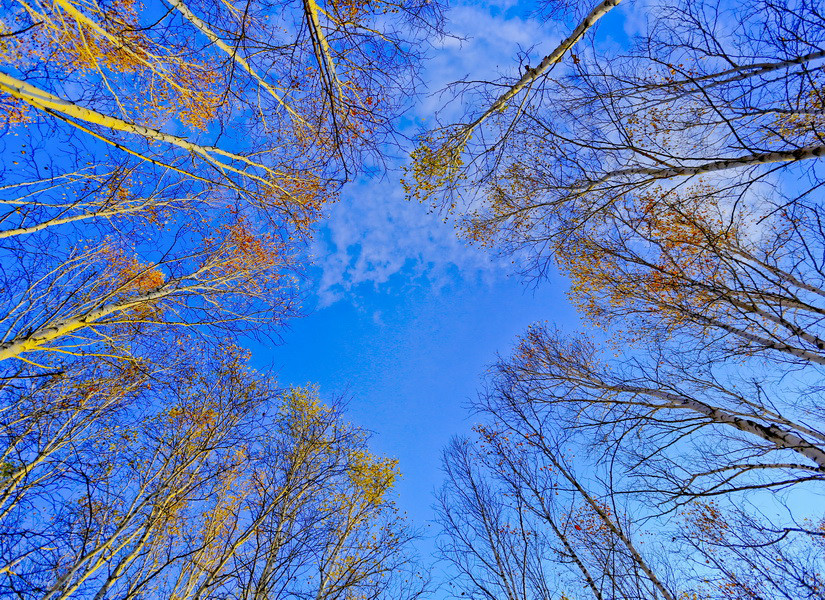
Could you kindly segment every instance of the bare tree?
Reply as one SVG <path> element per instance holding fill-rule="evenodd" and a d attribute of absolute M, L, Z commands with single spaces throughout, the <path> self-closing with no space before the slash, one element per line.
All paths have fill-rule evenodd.
<path fill-rule="evenodd" d="M 611 496 L 609 488 L 598 484 L 593 471 L 586 478 L 576 474 L 575 468 L 569 464 L 569 450 L 543 434 L 512 432 L 507 427 L 523 428 L 523 424 L 495 422 L 477 427 L 478 440 L 454 440 L 445 453 L 446 482 L 439 497 L 439 520 L 442 527 L 441 553 L 461 574 L 453 585 L 471 598 L 507 598 L 511 600 L 542 598 L 676 598 L 674 583 L 663 576 L 667 571 L 650 545 L 644 547 L 644 530 L 625 514 L 617 512 L 621 500 Z"/>
<path fill-rule="evenodd" d="M 541 526 L 549 543 L 542 556 L 555 565 L 549 580 L 574 576 L 595 597 L 789 597 L 821 597 L 821 517 L 816 510 L 825 466 L 823 416 L 818 397 L 822 387 L 822 209 L 820 200 L 822 141 L 821 67 L 825 35 L 818 3 L 709 1 L 648 3 L 645 24 L 625 47 L 579 41 L 562 63 L 534 78 L 522 74 L 503 103 L 491 84 L 488 98 L 467 110 L 484 117 L 430 131 L 414 154 L 408 182 L 410 194 L 455 211 L 467 239 L 525 258 L 524 273 L 540 280 L 555 266 L 572 281 L 571 298 L 601 332 L 569 337 L 544 324 L 531 327 L 512 356 L 496 365 L 491 385 L 476 404 L 484 421 L 472 461 L 448 450 L 448 490 L 441 513 L 477 523 L 481 504 L 504 514 L 550 515 Z M 449 557 L 480 557 L 492 542 L 465 538 L 448 521 Z M 493 490 L 473 498 L 463 493 L 471 476 L 477 487 Z M 476 561 L 477 578 L 502 572 Z M 571 540 L 585 530 L 587 543 L 579 549 Z M 522 557 L 520 545 L 510 541 L 506 551 Z"/>
<path fill-rule="evenodd" d="M 777 350 L 802 361 L 822 362 L 819 334 L 821 266 L 819 256 L 821 208 L 815 196 L 822 180 L 818 160 L 822 153 L 819 89 L 822 32 L 817 5 L 762 2 L 732 5 L 715 2 L 661 3 L 649 6 L 648 26 L 620 56 L 606 56 L 597 44 L 579 51 L 565 71 L 544 74 L 527 86 L 516 84 L 521 101 L 490 105 L 496 117 L 473 139 L 454 132 L 474 130 L 456 125 L 430 135 L 415 154 L 409 184 L 414 194 L 452 202 L 451 189 L 473 198 L 468 207 L 458 202 L 464 233 L 471 240 L 510 251 L 526 251 L 526 273 L 539 278 L 554 263 L 574 280 L 576 300 L 597 320 L 668 331 L 689 329 L 700 337 L 711 331 L 730 338 L 739 351 Z"/>
<path fill-rule="evenodd" d="M 579 590 L 595 598 L 675 598 L 693 594 L 708 598 L 821 597 L 822 525 L 817 503 L 821 493 L 823 447 L 820 406 L 754 371 L 752 380 L 726 365 L 697 366 L 696 357 L 645 356 L 636 351 L 622 360 L 605 358 L 594 344 L 534 325 L 511 358 L 496 365 L 490 385 L 475 404 L 480 419 L 474 440 L 457 440 L 445 451 L 446 484 L 438 500 L 443 536 L 442 554 L 462 572 L 460 587 L 472 597 L 513 598 L 577 597 Z"/>

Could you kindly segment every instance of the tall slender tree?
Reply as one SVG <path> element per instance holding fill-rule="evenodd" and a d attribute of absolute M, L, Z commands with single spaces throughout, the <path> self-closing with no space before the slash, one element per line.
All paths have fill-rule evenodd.
<path fill-rule="evenodd" d="M 501 361 L 478 406 L 485 420 L 481 448 L 469 450 L 484 463 L 473 477 L 496 490 L 489 494 L 509 515 L 552 516 L 539 523 L 557 573 L 574 574 L 590 595 L 609 597 L 822 597 L 821 515 L 815 505 L 825 466 L 823 416 L 817 398 L 823 381 L 822 284 L 821 121 L 822 11 L 817 2 L 647 2 L 645 20 L 622 46 L 601 42 L 585 18 L 572 32 L 536 73 L 531 70 L 512 81 L 476 88 L 482 101 L 468 107 L 468 118 L 427 133 L 414 154 L 407 181 L 411 195 L 454 211 L 466 238 L 499 251 L 518 253 L 527 276 L 540 279 L 556 268 L 572 280 L 571 298 L 601 331 L 571 337 L 543 324 L 529 329 L 512 357 Z M 456 496 L 467 473 L 448 467 L 448 496 L 441 513 L 478 516 L 480 501 Z M 475 552 L 464 540 L 449 553 Z M 449 449 L 448 464 L 468 462 Z M 580 549 L 570 541 L 584 532 L 589 533 Z M 590 7 L 590 15 L 605 14 L 606 5 Z"/>
<path fill-rule="evenodd" d="M 339 187 L 363 164 L 375 161 L 394 138 L 394 123 L 413 87 L 422 42 L 440 27 L 439 3 L 351 4 L 306 2 L 225 4 L 170 1 L 164 6 L 136 2 L 106 3 L 66 0 L 28 3 L 11 0 L 3 5 L 0 94 L 3 104 L 3 198 L 0 202 L 0 251 L 3 261 L 2 359 L 41 361 L 36 352 L 99 352 L 96 343 L 118 337 L 110 326 L 181 325 L 202 335 L 250 321 L 262 335 L 294 312 L 292 277 L 300 271 L 293 257 L 328 203 L 334 201 Z"/>
<path fill-rule="evenodd" d="M 210 350 L 182 347 L 174 358 L 165 355 L 163 365 L 141 364 L 122 371 L 123 362 L 87 358 L 85 373 L 63 372 L 48 379 L 37 378 L 25 389 L 6 389 L 4 395 L 23 396 L 2 412 L 4 449 L 0 523 L 3 588 L 23 598 L 139 598 L 150 594 L 182 598 L 236 597 L 241 598 L 328 598 L 381 597 L 408 566 L 410 532 L 392 504 L 391 489 L 397 473 L 395 461 L 370 454 L 363 431 L 343 421 L 338 408 L 323 406 L 312 389 L 278 390 L 268 379 L 249 371 L 242 351 L 225 346 Z"/>

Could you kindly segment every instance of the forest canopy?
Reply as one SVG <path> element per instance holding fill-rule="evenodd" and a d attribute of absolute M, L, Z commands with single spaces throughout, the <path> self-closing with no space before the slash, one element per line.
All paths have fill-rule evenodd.
<path fill-rule="evenodd" d="M 279 387 L 273 376 L 251 370 L 249 353 L 238 346 L 250 336 L 276 339 L 285 322 L 300 313 L 306 245 L 319 219 L 345 183 L 368 164 L 378 164 L 398 135 L 394 122 L 409 101 L 426 41 L 440 29 L 441 8 L 436 2 L 262 2 L 8 1 L 0 8 L 0 105 L 2 197 L 0 203 L 0 590 L 16 598 L 414 598 L 425 586 L 412 561 L 411 530 L 394 504 L 396 461 L 370 452 L 367 432 L 347 422 L 338 399 L 323 403 L 314 387 Z"/>
<path fill-rule="evenodd" d="M 461 574 L 453 588 L 472 598 L 821 598 L 825 595 L 822 496 L 825 462 L 822 393 L 825 237 L 822 200 L 824 8 L 818 2 L 724 1 L 632 3 L 626 10 L 644 13 L 638 28 L 620 48 L 600 38 L 599 21 L 608 19 L 621 3 L 607 0 L 588 6 L 548 3 L 545 8 L 571 24 L 557 47 L 542 48 L 542 60 L 513 78 L 455 84 L 468 101 L 462 118 L 444 123 L 422 135 L 404 181 L 410 196 L 454 214 L 465 240 L 515 257 L 525 276 L 536 284 L 560 271 L 571 283 L 569 298 L 591 325 L 589 332 L 566 332 L 546 322 L 531 326 L 512 353 L 496 362 L 474 406 L 479 422 L 472 437 L 455 439 L 443 456 L 447 479 L 438 499 L 442 556 Z"/>
<path fill-rule="evenodd" d="M 407 147 L 411 109 L 430 58 L 453 42 L 440 4 L 431 0 L 273 2 L 96 0 L 2 0 L 0 15 L 0 572 L 1 592 L 20 599 L 197 598 L 356 600 L 454 599 L 492 600 L 825 598 L 825 412 L 821 398 L 825 360 L 825 237 L 820 160 L 825 153 L 825 11 L 818 0 L 605 0 L 588 3 L 549 0 L 518 9 L 551 26 L 557 37 L 509 58 L 511 68 L 453 82 L 436 96 L 445 107 Z M 303 309 L 311 241 L 347 184 L 365 172 L 390 166 L 399 150 L 410 153 L 400 185 L 410 199 L 452 220 L 462 241 L 513 261 L 522 278 L 537 287 L 564 281 L 585 325 L 579 332 L 548 322 L 535 323 L 489 368 L 474 402 L 472 434 L 454 437 L 443 452 L 444 483 L 436 495 L 437 562 L 422 568 L 415 551 L 417 534 L 395 503 L 399 462 L 371 451 L 368 432 L 344 417 L 344 400 L 322 398 L 316 386 L 279 386 L 274 374 L 253 368 L 247 340 L 274 339 Z"/>

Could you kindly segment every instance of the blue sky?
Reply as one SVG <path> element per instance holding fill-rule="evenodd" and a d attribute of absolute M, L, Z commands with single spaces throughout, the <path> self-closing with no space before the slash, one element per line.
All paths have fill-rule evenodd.
<path fill-rule="evenodd" d="M 425 527 L 431 517 L 432 491 L 441 484 L 440 453 L 451 436 L 467 432 L 474 421 L 465 406 L 479 388 L 485 369 L 495 361 L 497 353 L 507 354 L 529 323 L 547 319 L 569 330 L 581 326 L 565 295 L 567 284 L 556 276 L 535 288 L 521 282 L 508 261 L 458 241 L 452 226 L 424 206 L 404 200 L 397 170 L 377 179 L 362 179 L 345 187 L 341 201 L 332 207 L 311 249 L 315 266 L 309 271 L 307 316 L 292 322 L 279 345 L 262 344 L 252 347 L 256 366 L 276 371 L 282 385 L 319 384 L 322 397 L 343 397 L 348 400 L 350 420 L 376 433 L 372 444 L 375 451 L 399 458 L 403 477 L 399 485 L 399 504 L 417 526 Z M 452 81 L 464 78 L 493 79 L 497 74 L 516 73 L 520 53 L 528 52 L 535 64 L 566 32 L 564 27 L 520 16 L 525 5 L 491 5 L 477 3 L 454 5 L 449 14 L 449 31 L 457 37 L 444 40 L 423 73 L 429 91 L 411 112 L 410 127 L 427 125 L 444 100 L 434 92 Z M 598 34 L 622 32 L 619 23 L 632 23 L 632 15 L 622 14 L 609 29 L 602 26 Z"/>
<path fill-rule="evenodd" d="M 495 360 L 496 352 L 507 353 L 519 333 L 536 320 L 550 318 L 561 323 L 576 322 L 561 285 L 551 284 L 532 291 L 504 273 L 493 280 L 478 278 L 474 281 L 455 274 L 451 282 L 436 281 L 415 273 L 415 266 L 407 265 L 382 284 L 363 283 L 352 290 L 349 296 L 293 322 L 280 345 L 257 347 L 255 361 L 278 372 L 281 385 L 318 383 L 323 397 L 342 397 L 348 401 L 350 420 L 374 432 L 373 450 L 399 458 L 404 477 L 399 485 L 400 506 L 420 525 L 430 518 L 431 491 L 440 483 L 440 451 L 452 435 L 467 432 L 473 421 L 466 409 L 467 400 L 474 396 L 486 367 Z"/>

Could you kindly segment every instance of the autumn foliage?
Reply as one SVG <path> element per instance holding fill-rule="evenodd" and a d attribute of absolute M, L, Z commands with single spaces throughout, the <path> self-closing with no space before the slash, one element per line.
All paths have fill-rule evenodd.
<path fill-rule="evenodd" d="M 246 355 L 236 347 L 224 346 L 207 353 L 201 348 L 181 348 L 158 365 L 146 361 L 124 371 L 119 362 L 75 361 L 70 370 L 16 391 L 3 389 L 4 400 L 17 393 L 15 404 L 4 403 L 4 473 L 0 485 L 0 527 L 6 535 L 2 548 L 3 586 L 27 597 L 37 592 L 55 597 L 111 595 L 137 596 L 148 592 L 186 599 L 201 593 L 229 595 L 280 589 L 293 596 L 309 593 L 324 598 L 380 592 L 393 584 L 394 571 L 408 559 L 403 548 L 409 535 L 386 493 L 392 483 L 392 461 L 368 453 L 364 432 L 342 420 L 339 409 L 322 405 L 312 389 L 281 390 L 246 366 Z M 305 574 L 299 581 L 286 575 L 297 569 Z"/>
<path fill-rule="evenodd" d="M 322 404 L 315 389 L 283 389 L 248 366 L 250 357 L 235 344 L 248 335 L 276 339 L 284 321 L 300 312 L 300 282 L 313 230 L 346 181 L 383 154 L 396 135 L 394 121 L 409 100 L 422 42 L 440 27 L 439 3 L 233 3 L 70 0 L 8 0 L 0 12 L 0 111 L 2 199 L 0 212 L 0 591 L 22 598 L 315 598 L 322 600 L 413 597 L 423 589 L 412 572 L 408 546 L 412 536 L 392 503 L 397 464 L 369 452 L 367 433 L 343 420 L 339 406 Z"/>

